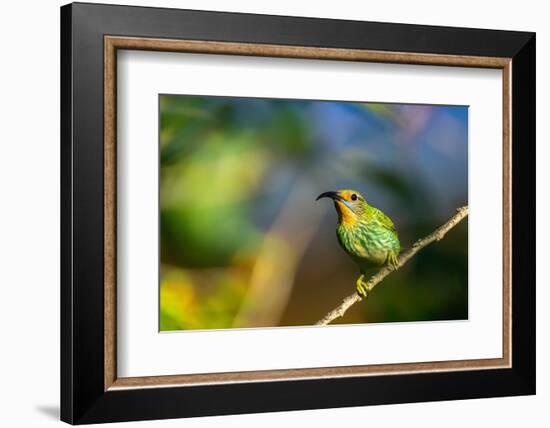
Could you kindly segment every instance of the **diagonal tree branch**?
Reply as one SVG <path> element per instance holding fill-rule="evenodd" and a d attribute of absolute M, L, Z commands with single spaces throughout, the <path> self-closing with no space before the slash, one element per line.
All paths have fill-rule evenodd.
<path fill-rule="evenodd" d="M 441 240 L 446 234 L 450 230 L 463 220 L 469 214 L 468 205 L 457 209 L 456 214 L 444 224 L 429 235 L 415 242 L 412 247 L 401 253 L 397 259 L 397 266 L 393 266 L 387 265 L 382 268 L 367 281 L 367 289 L 370 291 L 378 284 L 384 280 L 390 273 L 400 268 L 420 250 L 435 241 Z M 342 317 L 350 307 L 362 300 L 358 293 L 353 293 L 345 298 L 339 306 L 329 312 L 320 320 L 315 325 L 327 325 L 339 317 Z"/>

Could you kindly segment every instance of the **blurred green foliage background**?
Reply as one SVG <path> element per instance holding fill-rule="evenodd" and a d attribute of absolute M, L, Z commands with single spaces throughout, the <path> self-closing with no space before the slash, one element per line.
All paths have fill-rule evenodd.
<path fill-rule="evenodd" d="M 449 219 L 468 199 L 468 107 L 237 98 L 171 95 L 160 95 L 160 234 L 161 238 L 160 331 L 173 330 L 305 325 L 313 324 L 355 289 L 358 268 L 338 245 L 335 233 L 336 213 L 331 203 L 314 200 L 321 192 L 350 187 L 361 192 L 369 202 L 393 218 L 404 249 Z M 468 314 L 467 224 L 466 220 L 450 232 L 445 239 L 430 246 L 373 290 L 368 299 L 349 310 L 339 323 L 390 322 L 466 319 Z"/>

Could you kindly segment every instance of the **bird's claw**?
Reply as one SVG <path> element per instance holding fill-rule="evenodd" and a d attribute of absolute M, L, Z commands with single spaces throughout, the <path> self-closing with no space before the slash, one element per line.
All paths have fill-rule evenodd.
<path fill-rule="evenodd" d="M 358 294 L 361 298 L 365 299 L 368 297 L 368 293 L 370 290 L 367 282 L 364 281 L 364 276 L 362 273 L 358 279 L 356 283 L 356 290 Z"/>
<path fill-rule="evenodd" d="M 390 269 L 390 270 L 395 271 L 399 268 L 399 264 L 396 255 L 392 253 L 388 258 L 387 260 L 387 264 Z"/>

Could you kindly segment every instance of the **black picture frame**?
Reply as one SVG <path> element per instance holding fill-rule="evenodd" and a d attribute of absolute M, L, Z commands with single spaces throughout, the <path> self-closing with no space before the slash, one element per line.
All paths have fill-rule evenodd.
<path fill-rule="evenodd" d="M 293 410 L 535 394 L 535 384 L 535 37 L 535 33 L 259 15 L 76 3 L 61 7 L 61 420 L 76 424 Z M 512 226 L 512 368 L 300 380 L 112 390 L 104 389 L 104 181 L 104 97 L 104 35 L 358 49 L 435 54 L 504 57 L 512 59 Z"/>

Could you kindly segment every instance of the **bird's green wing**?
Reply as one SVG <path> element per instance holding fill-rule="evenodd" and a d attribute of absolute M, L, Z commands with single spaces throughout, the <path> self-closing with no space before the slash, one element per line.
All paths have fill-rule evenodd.
<path fill-rule="evenodd" d="M 377 219 L 382 226 L 387 229 L 395 233 L 396 231 L 395 227 L 391 219 L 387 216 L 381 211 L 377 209 Z"/>

